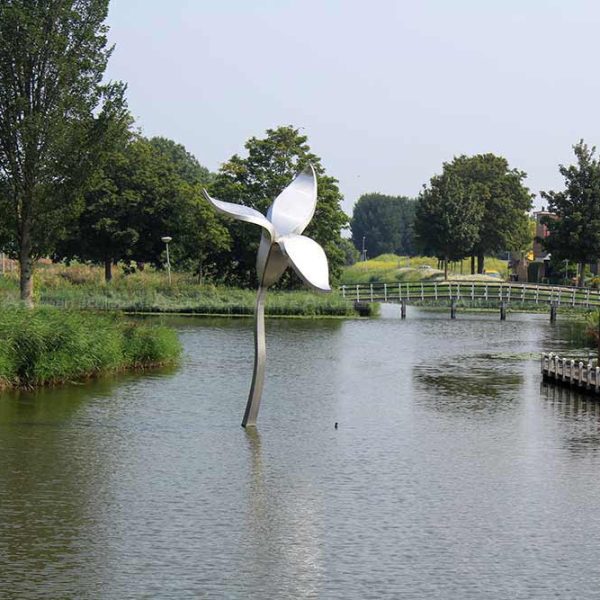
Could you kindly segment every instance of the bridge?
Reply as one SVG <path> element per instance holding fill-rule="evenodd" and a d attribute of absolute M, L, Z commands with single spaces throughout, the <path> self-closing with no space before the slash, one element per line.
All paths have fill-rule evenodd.
<path fill-rule="evenodd" d="M 373 302 L 396 303 L 401 305 L 404 318 L 406 304 L 434 304 L 448 301 L 451 309 L 451 317 L 454 318 L 458 302 L 500 307 L 501 318 L 505 318 L 506 308 L 509 304 L 534 305 L 549 305 L 551 320 L 555 320 L 557 307 L 600 308 L 600 290 L 576 287 L 523 283 L 468 281 L 447 281 L 433 282 L 412 282 L 392 284 L 380 283 L 352 285 L 343 285 L 338 288 L 344 298 L 359 304 Z"/>

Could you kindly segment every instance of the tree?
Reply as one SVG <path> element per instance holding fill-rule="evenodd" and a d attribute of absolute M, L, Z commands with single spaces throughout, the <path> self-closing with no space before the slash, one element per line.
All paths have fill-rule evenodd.
<path fill-rule="evenodd" d="M 58 257 L 73 258 L 104 264 L 106 281 L 112 279 L 112 265 L 120 260 L 133 260 L 141 263 L 150 262 L 162 266 L 164 247 L 161 237 L 168 234 L 174 239 L 171 248 L 172 262 L 175 267 L 187 260 L 185 267 L 195 261 L 195 268 L 204 269 L 212 251 L 228 248 L 228 233 L 214 213 L 201 199 L 201 186 L 192 184 L 182 178 L 180 162 L 174 162 L 171 152 L 163 153 L 164 143 L 158 150 L 156 145 L 140 136 L 131 136 L 128 142 L 110 156 L 102 170 L 97 173 L 92 187 L 85 195 L 84 207 L 66 242 L 60 245 L 57 253 Z M 173 142 L 165 140 L 172 147 L 178 146 Z"/>
<path fill-rule="evenodd" d="M 392 253 L 400 255 L 414 255 L 413 229 L 415 210 L 415 201 L 406 197 L 396 196 L 388 196 L 376 193 L 361 195 L 354 207 L 351 223 L 352 239 L 357 249 L 362 250 L 364 240 L 368 256 L 373 257 L 387 253 Z"/>
<path fill-rule="evenodd" d="M 462 259 L 473 246 L 477 239 L 483 215 L 483 206 L 475 197 L 470 189 L 464 187 L 460 179 L 451 174 L 445 172 L 432 178 L 429 187 L 425 187 L 418 199 L 415 220 L 415 231 L 424 253 L 432 253 L 444 260 L 444 279 L 448 277 L 448 261 Z"/>
<path fill-rule="evenodd" d="M 169 160 L 179 177 L 191 185 L 199 184 L 203 185 L 207 185 L 214 179 L 214 175 L 205 167 L 200 164 L 194 155 L 187 151 L 183 145 L 164 137 L 157 136 L 150 139 L 149 143 L 162 155 Z"/>
<path fill-rule="evenodd" d="M 579 264 L 579 285 L 584 286 L 584 267 L 586 263 L 600 259 L 600 161 L 595 157 L 596 147 L 589 148 L 581 139 L 573 148 L 577 164 L 568 166 L 560 165 L 559 170 L 565 181 L 565 190 L 557 192 L 553 191 L 541 192 L 542 197 L 548 201 L 548 208 L 555 216 L 545 221 L 550 234 L 543 241 L 545 247 L 551 254 L 553 259 L 563 260 L 568 259 Z"/>
<path fill-rule="evenodd" d="M 186 150 L 183 145 L 164 137 L 153 137 L 148 141 L 152 146 L 171 166 L 177 176 L 187 184 L 187 201 L 172 215 L 170 230 L 176 236 L 171 247 L 171 261 L 175 268 L 186 269 L 195 272 L 202 281 L 207 275 L 218 279 L 224 255 L 230 249 L 230 236 L 222 220 L 205 201 L 202 196 L 202 188 L 207 187 L 216 176 L 199 163 L 195 156 Z"/>
<path fill-rule="evenodd" d="M 483 211 L 477 238 L 470 252 L 472 257 L 477 257 L 477 273 L 484 273 L 484 256 L 508 250 L 520 251 L 527 243 L 528 233 L 528 213 L 532 205 L 532 196 L 529 191 L 523 184 L 526 174 L 515 169 L 510 169 L 507 160 L 502 157 L 489 153 L 469 156 L 454 157 L 453 162 L 444 164 L 444 172 L 459 179 L 466 192 L 471 195 L 482 205 Z"/>
<path fill-rule="evenodd" d="M 244 144 L 249 156 L 245 158 L 235 155 L 222 166 L 210 188 L 211 195 L 216 198 L 248 205 L 265 214 L 274 199 L 308 163 L 312 164 L 317 174 L 318 184 L 318 197 L 315 215 L 305 234 L 313 239 L 323 247 L 328 257 L 332 278 L 339 276 L 344 262 L 344 253 L 340 247 L 341 231 L 349 221 L 341 206 L 342 196 L 337 185 L 337 180 L 326 174 L 319 157 L 312 153 L 307 143 L 307 137 L 300 134 L 299 130 L 290 125 L 267 130 L 265 139 L 253 137 Z M 227 221 L 232 240 L 232 250 L 228 264 L 224 261 L 223 268 L 228 270 L 228 279 L 245 286 L 255 285 L 255 263 L 260 235 L 256 228 L 238 221 Z"/>
<path fill-rule="evenodd" d="M 345 238 L 341 238 L 339 242 L 339 248 L 343 251 L 344 255 L 344 265 L 349 266 L 354 264 L 358 261 L 360 256 L 359 252 L 355 246 L 350 239 Z"/>
<path fill-rule="evenodd" d="M 20 294 L 23 301 L 32 305 L 32 280 L 34 259 L 50 251 L 67 223 L 79 209 L 82 194 L 95 168 L 108 123 L 112 121 L 106 111 L 118 109 L 119 85 L 102 86 L 101 82 L 111 51 L 106 44 L 108 0 L 55 0 L 47 2 L 28 0 L 0 0 L 0 179 L 6 192 L 0 199 L 0 213 L 8 217 L 8 225 L 20 265 Z"/>

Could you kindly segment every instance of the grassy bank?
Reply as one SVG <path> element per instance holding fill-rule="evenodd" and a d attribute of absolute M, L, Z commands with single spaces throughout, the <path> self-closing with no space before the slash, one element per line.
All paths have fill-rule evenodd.
<path fill-rule="evenodd" d="M 398 256 L 391 254 L 385 254 L 370 260 L 357 263 L 344 269 L 341 283 L 347 285 L 375 283 L 394 283 L 403 282 L 434 281 L 443 279 L 443 271 L 437 269 L 437 259 L 433 257 L 416 257 Z M 470 276 L 470 258 L 450 264 L 450 279 L 473 280 L 499 280 L 483 275 Z M 486 272 L 496 272 L 502 279 L 507 277 L 507 262 L 494 258 L 487 257 L 485 261 Z"/>
<path fill-rule="evenodd" d="M 67 267 L 62 265 L 47 265 L 38 267 L 35 277 L 35 294 L 37 304 L 77 309 L 121 310 L 128 312 L 208 314 L 213 315 L 253 315 L 256 298 L 255 290 L 205 284 L 201 286 L 196 278 L 188 274 L 174 273 L 170 286 L 165 273 L 147 269 L 142 272 L 126 275 L 117 272 L 113 281 L 107 284 L 103 281 L 101 269 L 84 265 Z M 336 291 L 326 294 L 320 294 L 307 291 L 278 291 L 274 289 L 267 295 L 266 314 L 270 315 L 315 317 L 324 316 L 357 316 L 353 304 L 343 299 Z M 18 303 L 18 281 L 14 273 L 0 278 L 0 301 L 4 306 Z"/>
<path fill-rule="evenodd" d="M 98 314 L 90 312 L 78 312 L 44 307 L 31 310 L 20 308 L 4 308 L 0 313 L 0 388 L 27 387 L 57 384 L 72 380 L 79 380 L 110 372 L 151 367 L 169 364 L 177 360 L 181 349 L 176 333 L 166 327 L 152 326 L 129 320 L 117 314 Z"/>

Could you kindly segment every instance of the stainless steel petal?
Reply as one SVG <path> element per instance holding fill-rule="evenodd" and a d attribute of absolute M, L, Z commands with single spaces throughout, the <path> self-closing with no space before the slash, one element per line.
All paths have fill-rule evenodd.
<path fill-rule="evenodd" d="M 258 280 L 261 286 L 268 287 L 277 282 L 289 264 L 289 260 L 282 252 L 278 245 L 270 242 L 269 236 L 263 233 L 259 247 L 256 264 Z"/>
<path fill-rule="evenodd" d="M 278 239 L 278 244 L 287 256 L 295 271 L 308 286 L 320 291 L 330 291 L 328 272 L 328 262 L 324 251 L 318 243 L 307 237 L 293 234 Z"/>
<path fill-rule="evenodd" d="M 274 240 L 275 236 L 275 229 L 269 220 L 263 215 L 255 209 L 243 205 L 226 202 L 212 198 L 204 188 L 203 193 L 206 199 L 221 213 L 239 220 L 259 225 L 268 232 L 271 239 Z"/>
<path fill-rule="evenodd" d="M 313 166 L 309 165 L 305 170 L 299 173 L 289 186 L 285 188 L 275 200 L 268 211 L 267 216 L 274 226 L 278 236 L 293 234 L 301 234 L 312 219 L 315 211 L 317 199 L 317 183 L 316 176 Z"/>

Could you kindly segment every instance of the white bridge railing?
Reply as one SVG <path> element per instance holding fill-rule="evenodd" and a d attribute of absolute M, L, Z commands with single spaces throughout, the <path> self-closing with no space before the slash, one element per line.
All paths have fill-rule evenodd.
<path fill-rule="evenodd" d="M 583 288 L 518 283 L 466 282 L 443 281 L 441 282 L 418 282 L 391 284 L 372 284 L 342 285 L 339 289 L 343 297 L 351 301 L 362 302 L 415 303 L 446 299 L 494 302 L 544 304 L 560 306 L 600 307 L 600 290 Z"/>

